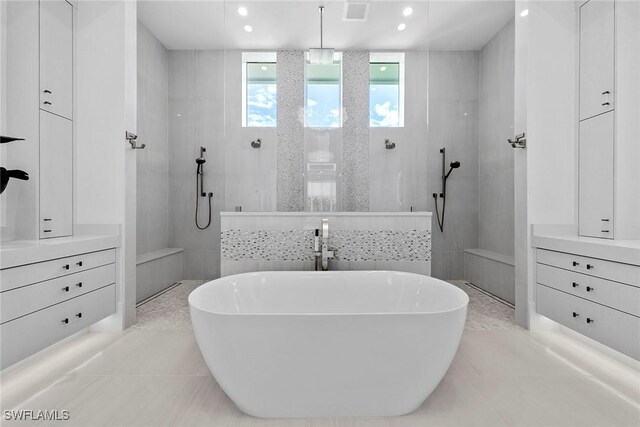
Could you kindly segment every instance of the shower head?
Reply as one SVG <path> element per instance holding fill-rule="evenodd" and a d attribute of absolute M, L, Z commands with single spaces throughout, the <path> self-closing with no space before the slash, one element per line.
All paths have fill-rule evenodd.
<path fill-rule="evenodd" d="M 444 178 L 447 179 L 454 169 L 456 169 L 460 167 L 461 163 L 458 161 L 454 161 L 450 163 L 450 168 Z"/>

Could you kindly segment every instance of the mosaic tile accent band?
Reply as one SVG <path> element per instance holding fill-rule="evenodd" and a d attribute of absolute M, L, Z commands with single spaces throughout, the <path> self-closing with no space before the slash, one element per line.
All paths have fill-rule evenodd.
<path fill-rule="evenodd" d="M 343 193 L 342 198 L 344 211 L 369 212 L 369 73 L 370 51 L 344 51 L 343 56 L 343 103 L 344 113 L 343 136 Z"/>
<path fill-rule="evenodd" d="M 427 230 L 407 230 L 403 231 L 381 230 L 335 230 L 330 234 L 329 247 L 337 251 L 336 261 L 431 261 L 431 232 Z M 314 235 L 314 230 L 270 230 L 258 231 L 228 230 L 222 232 L 221 254 L 223 260 L 237 261 L 246 260 L 279 261 L 309 261 L 314 259 L 313 249 Z"/>
<path fill-rule="evenodd" d="M 304 211 L 304 182 L 303 178 L 304 162 L 304 126 L 303 122 L 304 94 L 304 71 L 305 59 L 303 51 L 296 51 L 282 50 L 277 52 L 277 59 L 278 63 L 277 72 L 278 89 L 277 94 L 278 109 L 277 120 L 277 211 Z"/>

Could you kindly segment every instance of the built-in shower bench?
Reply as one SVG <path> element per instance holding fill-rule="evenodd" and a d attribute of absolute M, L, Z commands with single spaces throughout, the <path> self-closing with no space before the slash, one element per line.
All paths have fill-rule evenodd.
<path fill-rule="evenodd" d="M 136 260 L 136 302 L 140 302 L 161 291 L 173 284 L 182 279 L 183 265 L 183 248 L 163 248 L 163 249 L 152 251 L 137 255 Z"/>
<path fill-rule="evenodd" d="M 480 288 L 514 305 L 515 297 L 515 262 L 514 257 L 498 253 L 484 249 L 465 249 L 464 254 L 464 265 L 465 279 Z"/>

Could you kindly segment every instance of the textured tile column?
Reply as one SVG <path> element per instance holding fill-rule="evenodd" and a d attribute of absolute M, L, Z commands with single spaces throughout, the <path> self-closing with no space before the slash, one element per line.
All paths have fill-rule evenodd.
<path fill-rule="evenodd" d="M 369 205 L 369 71 L 370 51 L 345 51 L 342 58 L 343 62 L 343 109 L 344 113 L 343 134 L 343 197 L 343 211 L 369 211 Z"/>
<path fill-rule="evenodd" d="M 304 165 L 304 124 L 303 120 L 304 104 L 304 68 L 305 60 L 303 51 L 290 51 L 282 50 L 277 52 L 277 139 L 277 211 L 304 211 L 304 181 L 303 177 Z"/>

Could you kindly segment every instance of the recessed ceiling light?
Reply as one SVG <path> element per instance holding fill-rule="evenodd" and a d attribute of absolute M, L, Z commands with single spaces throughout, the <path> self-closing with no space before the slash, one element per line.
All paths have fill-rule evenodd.
<path fill-rule="evenodd" d="M 250 33 L 251 31 L 252 33 L 253 29 L 250 25 L 245 25 L 244 28 L 245 31 Z"/>
<path fill-rule="evenodd" d="M 261 70 L 263 71 L 267 71 L 268 67 L 267 69 L 267 66 L 263 66 L 265 65 L 261 66 Z"/>
<path fill-rule="evenodd" d="M 242 16 L 246 16 L 248 15 L 248 11 L 246 7 L 245 7 L 242 6 L 237 9 L 238 14 Z"/>
<path fill-rule="evenodd" d="M 400 31 L 404 31 L 406 28 L 406 24 L 404 23 L 402 23 L 398 25 L 397 30 Z"/>
<path fill-rule="evenodd" d="M 411 7 L 406 7 L 402 12 L 404 16 L 409 16 L 413 14 L 413 8 Z"/>
<path fill-rule="evenodd" d="M 530 10 L 527 9 L 523 10 L 520 14 L 521 17 L 526 17 L 528 15 L 529 11 Z"/>
<path fill-rule="evenodd" d="M 380 69 L 380 71 L 386 71 L 387 67 L 385 66 L 381 66 Z"/>

